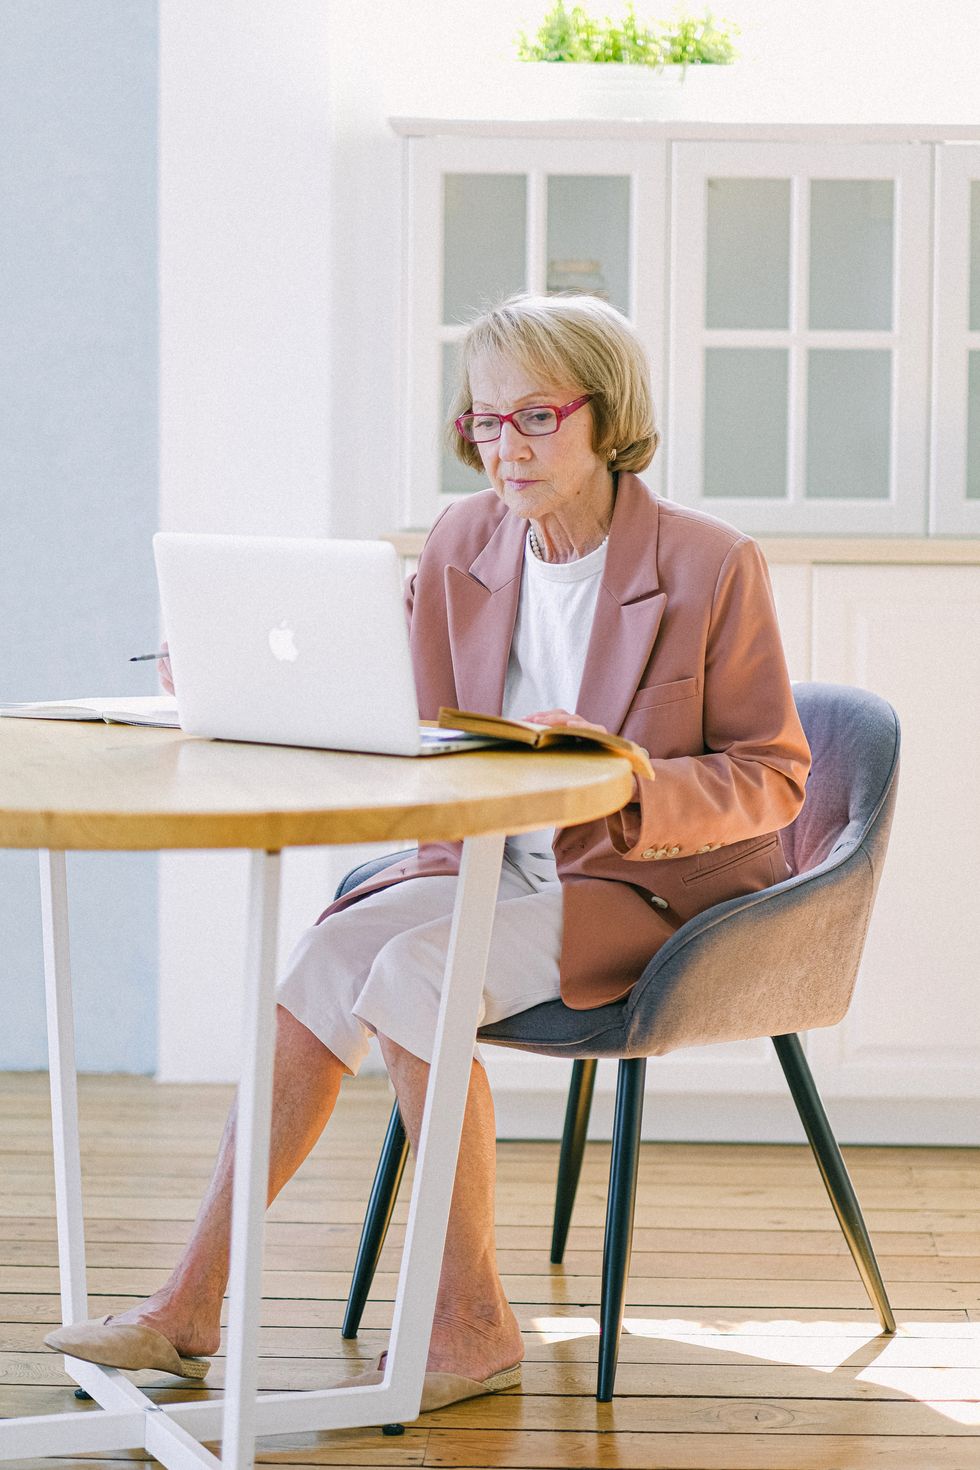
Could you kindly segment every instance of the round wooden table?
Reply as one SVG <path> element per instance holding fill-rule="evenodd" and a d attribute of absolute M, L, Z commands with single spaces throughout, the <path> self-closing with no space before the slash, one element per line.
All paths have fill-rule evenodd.
<path fill-rule="evenodd" d="M 418 1414 L 497 892 L 505 834 L 584 822 L 618 811 L 630 798 L 633 776 L 626 760 L 600 752 L 487 750 L 412 759 L 204 740 L 165 730 L 87 723 L 0 718 L 0 847 L 39 848 L 62 1308 L 66 1324 L 88 1316 L 67 915 L 66 850 L 244 848 L 252 850 L 242 1072 L 239 1091 L 224 1403 L 155 1404 L 119 1371 L 67 1358 L 67 1371 L 100 1405 L 99 1410 L 0 1421 L 0 1459 L 142 1448 L 170 1467 L 219 1464 L 202 1442 L 222 1439 L 222 1463 L 251 1470 L 255 1435 L 366 1425 L 415 1418 Z M 463 856 L 384 1381 L 368 1388 L 256 1395 L 257 1342 L 275 1019 L 274 987 L 280 848 L 291 846 L 434 840 L 463 840 Z"/>

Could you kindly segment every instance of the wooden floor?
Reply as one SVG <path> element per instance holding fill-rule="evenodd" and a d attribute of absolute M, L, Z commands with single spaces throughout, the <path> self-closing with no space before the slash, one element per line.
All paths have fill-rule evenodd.
<path fill-rule="evenodd" d="M 565 1264 L 549 1266 L 548 1248 L 556 1147 L 516 1143 L 500 1147 L 498 1229 L 502 1275 L 524 1329 L 527 1349 L 523 1389 L 433 1414 L 395 1439 L 372 1429 L 262 1440 L 258 1461 L 285 1465 L 493 1467 L 673 1467 L 696 1470 L 976 1470 L 980 1465 L 980 1188 L 977 1153 L 965 1149 L 869 1148 L 846 1151 L 900 1326 L 896 1338 L 881 1337 L 806 1148 L 672 1144 L 644 1146 L 629 1298 L 615 1402 L 599 1406 L 594 1399 L 599 1279 L 608 1146 L 590 1145 Z M 402 1230 L 396 1223 L 358 1342 L 343 1343 L 338 1331 L 359 1225 L 390 1103 L 384 1084 L 371 1079 L 348 1084 L 330 1131 L 270 1214 L 259 1382 L 266 1390 L 325 1385 L 377 1354 L 385 1342 Z M 109 1312 L 151 1291 L 175 1258 L 205 1182 L 230 1094 L 226 1088 L 163 1087 L 139 1080 L 90 1078 L 81 1084 L 91 1310 Z M 59 1357 L 42 1349 L 41 1336 L 59 1317 L 46 1077 L 0 1076 L 0 1416 L 88 1409 L 75 1403 Z M 162 1375 L 142 1374 L 160 1402 L 195 1396 Z M 24 1466 L 107 1465 L 113 1460 L 10 1462 Z M 218 1358 L 202 1396 L 221 1388 L 223 1361 Z"/>

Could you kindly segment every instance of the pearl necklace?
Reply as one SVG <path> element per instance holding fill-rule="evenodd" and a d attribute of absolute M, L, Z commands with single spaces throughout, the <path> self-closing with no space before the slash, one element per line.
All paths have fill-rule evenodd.
<path fill-rule="evenodd" d="M 532 553 L 537 559 L 544 562 L 546 559 L 533 527 L 529 521 L 528 530 L 528 539 Z M 608 533 L 599 544 L 594 550 L 598 550 L 602 546 L 606 544 L 608 540 Z"/>

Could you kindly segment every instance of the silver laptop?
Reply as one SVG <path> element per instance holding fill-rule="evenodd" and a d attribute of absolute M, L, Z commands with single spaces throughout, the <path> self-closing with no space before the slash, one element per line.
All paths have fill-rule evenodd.
<path fill-rule="evenodd" d="M 403 601 L 399 560 L 393 546 L 384 542 L 175 533 L 157 533 L 153 540 L 165 632 L 169 643 L 181 728 L 189 733 L 227 739 L 414 756 L 464 750 L 491 743 L 461 732 L 420 727 Z"/>

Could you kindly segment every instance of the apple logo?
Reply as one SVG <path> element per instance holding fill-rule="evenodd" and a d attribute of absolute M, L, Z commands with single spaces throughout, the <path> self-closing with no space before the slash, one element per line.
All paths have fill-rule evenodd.
<path fill-rule="evenodd" d="M 268 638 L 269 646 L 274 657 L 279 661 L 293 662 L 298 658 L 299 652 L 296 646 L 293 630 L 284 619 L 275 627 L 269 631 Z"/>

